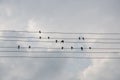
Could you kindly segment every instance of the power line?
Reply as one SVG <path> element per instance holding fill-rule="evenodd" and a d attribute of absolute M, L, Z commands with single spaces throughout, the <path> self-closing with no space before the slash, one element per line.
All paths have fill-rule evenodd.
<path fill-rule="evenodd" d="M 53 37 L 49 36 L 45 37 L 43 35 L 43 37 L 41 36 L 35 37 L 27 36 L 29 37 L 23 36 L 0 36 L 0 41 L 15 42 L 13 41 L 22 42 L 35 42 L 40 43 L 38 42 L 43 43 L 57 43 L 55 44 L 59 43 L 63 44 L 65 43 L 69 44 L 70 43 L 81 43 L 79 44 L 83 43 L 83 44 L 87 43 L 91 43 L 108 44 L 118 44 L 119 46 L 120 42 L 120 38 L 117 37 L 119 37 L 120 33 L 80 33 L 64 32 L 42 32 L 41 30 L 35 31 L 24 31 L 8 30 L 0 30 L 0 32 L 7 32 L 14 33 L 14 34 L 18 32 L 23 33 L 30 33 L 47 34 L 55 34 L 53 35 L 60 34 L 69 34 L 69 35 L 73 34 L 78 35 L 76 34 L 81 35 L 105 35 L 116 36 L 117 38 L 106 38 L 108 37 L 103 38 L 87 37 L 83 37 L 81 36 L 77 38 L 69 37 L 70 38 L 65 37 L 61 37 L 61 38 L 57 37 Z M 95 50 L 120 50 L 120 48 L 96 48 L 88 47 L 90 48 L 84 47 L 80 47 L 74 48 L 74 46 L 70 46 L 70 48 L 66 48 L 63 46 L 62 46 L 59 48 L 37 47 L 33 47 L 30 45 L 27 47 L 22 47 L 19 45 L 15 46 L 17 47 L 0 47 L 1 49 L 5 48 L 3 49 L 15 49 L 15 48 L 19 50 L 0 50 L 0 53 L 35 53 L 39 54 L 41 53 L 45 54 L 43 53 L 47 53 L 54 54 L 52 53 L 59 54 L 66 54 L 66 53 L 68 54 L 73 53 L 73 54 L 77 53 L 80 54 L 78 53 L 85 54 L 93 54 L 98 53 L 102 54 L 101 53 L 105 54 L 109 53 L 114 54 L 119 54 L 120 52 L 120 51 L 84 51 L 84 49 Z M 73 57 L 69 56 L 69 57 L 64 56 L 60 57 L 61 56 L 57 57 L 50 57 L 34 56 L 0 56 L 2 59 L 2 57 L 9 58 L 66 58 L 83 59 L 120 59 L 120 57 L 86 57 L 82 56 L 84 57 L 76 56 L 78 57 Z M 57 51 L 46 51 L 42 49 L 53 49 Z M 95 40 L 93 39 L 98 40 L 106 40 L 104 41 L 85 41 L 88 40 Z M 65 51 L 65 49 L 71 49 L 71 51 Z M 74 51 L 74 49 L 80 49 L 80 51 Z M 26 48 L 24 49 L 28 48 L 28 50 L 24 51 L 26 50 L 20 50 Z M 71 40 L 80 40 L 78 41 L 69 41 Z M 41 49 L 39 50 L 31 50 L 33 49 Z M 37 39 L 35 40 L 32 39 Z M 111 41 L 108 40 L 113 40 Z M 7 39 L 4 39 L 5 38 Z M 26 40 L 27 39 L 29 40 Z M 38 39 L 40 40 L 37 40 Z M 58 50 L 59 49 L 61 50 Z"/>
<path fill-rule="evenodd" d="M 26 38 L 24 39 L 29 38 L 39 39 L 39 37 L 25 37 L 13 36 L 0 36 L 0 38 Z"/>
<path fill-rule="evenodd" d="M 96 41 L 96 42 L 93 42 L 93 41 L 86 41 L 86 42 L 76 42 L 76 41 L 73 42 L 73 41 L 65 41 L 64 43 L 100 43 L 100 44 L 120 44 L 120 42 L 103 42 L 103 41 L 99 41 L 100 42 Z M 6 40 L 6 39 L 0 39 L 0 41 L 17 41 L 18 42 L 19 41 L 19 42 L 44 42 L 44 43 L 56 43 L 55 41 L 41 41 L 41 40 Z M 63 43 L 60 40 L 59 43 Z M 57 43 L 58 43 L 58 42 Z"/>
<path fill-rule="evenodd" d="M 84 52 L 80 51 L 82 52 L 78 51 L 80 52 L 76 51 L 18 51 L 20 50 L 16 51 L 6 51 L 8 50 L 4 51 L 5 50 L 1 51 L 0 52 L 5 53 L 3 52 L 12 53 L 17 53 L 15 52 L 24 53 L 69 53 L 67 54 L 72 53 L 87 53 L 85 54 L 90 53 L 107 53 L 105 54 L 110 53 L 115 54 L 115 53 L 119 54 L 120 52 L 115 51 L 107 52 L 108 51 L 102 52 L 99 51 L 95 52 Z"/>
<path fill-rule="evenodd" d="M 84 48 L 83 46 L 83 50 L 84 49 L 92 50 L 96 50 L 96 49 L 100 50 L 98 49 L 103 50 L 108 50 L 106 49 L 111 50 L 120 50 L 120 48 L 92 48 L 91 46 L 91 49 L 89 48 L 84 47 L 86 48 Z M 61 50 L 61 47 L 57 48 L 53 48 L 43 47 L 31 47 L 31 49 L 48 49 Z M 19 49 L 16 47 L 0 47 L 1 48 L 6 48 L 4 49 L 8 48 L 13 49 L 11 48 L 15 49 Z M 73 51 L 74 50 L 76 49 L 81 50 L 81 47 L 73 47 Z M 20 49 L 29 49 L 29 47 L 20 47 Z M 69 49 L 71 50 L 71 47 L 67 48 L 64 47 L 64 50 Z"/>
<path fill-rule="evenodd" d="M 40 31 L 23 31 L 11 30 L 0 30 L 0 32 L 16 32 L 29 33 L 38 33 L 51 34 L 89 34 L 102 35 L 120 35 L 120 33 L 78 33 L 66 32 L 43 32 L 39 30 Z"/>
<path fill-rule="evenodd" d="M 10 30 L 0 30 L 0 32 L 17 32 L 28 33 L 37 33 L 39 32 L 33 31 L 22 31 Z"/>
<path fill-rule="evenodd" d="M 61 57 L 47 57 L 33 56 L 0 56 L 0 58 L 32 58 L 45 59 L 45 58 L 50 59 L 59 59 L 57 58 L 62 59 L 68 59 L 66 58 L 71 59 L 69 58 L 74 59 L 120 59 L 120 57 L 63 57 L 65 56 Z"/>
<path fill-rule="evenodd" d="M 21 39 L 28 39 L 26 38 L 30 39 L 28 38 L 33 39 L 39 39 L 39 37 L 24 37 L 12 36 L 0 36 L 0 38 L 21 38 L 19 39 L 23 38 Z M 120 40 L 120 38 L 86 38 L 84 37 L 84 41 L 85 40 L 90 40 L 94 39 L 101 40 Z M 54 40 L 59 39 L 61 39 L 59 40 L 63 39 L 76 40 L 80 38 L 63 38 L 65 37 L 61 38 L 56 37 L 52 38 L 54 37 L 49 37 L 49 39 L 56 39 Z M 48 37 L 41 37 L 41 39 L 45 39 L 48 40 Z M 81 39 L 79 40 L 83 40 L 82 38 L 83 38 L 83 37 L 80 37 Z"/>

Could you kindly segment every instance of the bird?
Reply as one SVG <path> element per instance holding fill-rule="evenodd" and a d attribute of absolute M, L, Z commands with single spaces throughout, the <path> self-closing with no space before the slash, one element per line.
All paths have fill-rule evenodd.
<path fill-rule="evenodd" d="M 83 47 L 81 47 L 81 50 L 83 50 Z"/>
<path fill-rule="evenodd" d="M 64 48 L 65 47 L 61 47 L 62 51 Z"/>
<path fill-rule="evenodd" d="M 71 46 L 71 51 L 73 48 L 73 46 Z"/>
<path fill-rule="evenodd" d="M 64 40 L 61 40 L 61 43 L 64 43 Z"/>
<path fill-rule="evenodd" d="M 39 39 L 43 38 L 41 37 L 40 35 Z"/>
<path fill-rule="evenodd" d="M 58 41 L 59 40 L 55 40 L 56 44 Z"/>
<path fill-rule="evenodd" d="M 86 38 L 82 37 L 83 40 Z"/>
<path fill-rule="evenodd" d="M 30 49 L 31 47 L 29 44 L 28 48 Z"/>
<path fill-rule="evenodd" d="M 91 47 L 88 48 L 91 49 Z"/>
<path fill-rule="evenodd" d="M 80 40 L 82 38 L 79 37 L 78 39 Z"/>
<path fill-rule="evenodd" d="M 41 33 L 41 31 L 38 32 Z"/>
<path fill-rule="evenodd" d="M 18 45 L 18 49 L 20 49 L 20 45 Z"/>
<path fill-rule="evenodd" d="M 49 39 L 50 39 L 49 35 L 48 38 Z"/>

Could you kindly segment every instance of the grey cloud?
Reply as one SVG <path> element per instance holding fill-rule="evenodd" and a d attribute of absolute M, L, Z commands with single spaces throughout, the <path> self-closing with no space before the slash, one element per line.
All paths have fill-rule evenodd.
<path fill-rule="evenodd" d="M 7 79 L 12 80 L 17 80 L 15 79 L 19 80 L 23 79 L 24 80 L 31 80 L 35 79 L 37 80 L 41 79 L 44 80 L 48 80 L 49 78 L 53 80 L 60 80 L 60 75 L 62 79 L 63 77 L 63 80 L 69 79 L 70 77 L 68 76 L 72 73 L 68 72 L 70 71 L 74 72 L 71 74 L 76 75 L 76 72 L 78 72 L 79 68 L 82 69 L 85 67 L 87 67 L 89 64 L 89 62 L 85 62 L 84 60 L 78 60 L 80 61 L 65 59 L 32 59 L 16 58 L 1 58 L 0 61 L 1 66 L 0 67 L 0 79 L 5 80 Z M 1 45 L 6 46 L 16 46 L 16 49 L 12 49 L 14 50 L 18 50 L 17 49 L 17 45 L 25 46 L 29 44 L 25 43 L 11 42 L 6 42 L 4 41 L 0 43 Z M 0 53 L 0 54 L 7 55 L 18 55 L 16 56 L 22 55 L 26 55 L 30 53 Z M 2 36 L 6 36 L 10 35 L 15 36 L 23 36 L 23 34 L 19 33 L 13 34 L 15 33 L 3 33 Z M 9 50 L 7 49 L 0 49 L 3 50 Z M 7 37 L 6 37 L 3 39 L 7 39 Z M 37 46 L 36 43 L 35 46 Z M 83 66 L 81 65 L 82 63 L 83 65 Z M 76 70 L 74 68 L 75 66 Z M 66 77 L 63 76 L 67 75 L 66 76 Z M 72 64 L 71 62 L 72 60 Z M 71 70 L 72 69 L 74 70 Z"/>
<path fill-rule="evenodd" d="M 53 79 L 55 74 L 56 75 L 62 71 L 60 70 L 65 68 L 64 67 L 66 60 L 56 59 L 57 60 L 53 59 L 28 59 L 20 58 L 22 59 L 18 58 L 19 59 L 15 58 L 12 59 L 10 58 L 11 59 L 7 58 L 9 59 L 5 58 L 6 59 L 2 58 L 0 60 L 1 67 L 0 65 L 0 79 L 5 80 L 9 78 L 9 80 L 15 80 L 15 79 L 19 80 L 23 79 L 28 80 L 32 79 L 31 80 L 35 78 L 37 80 L 46 78 L 46 75 L 48 79 L 49 77 L 54 76 L 52 77 Z M 16 42 L 8 43 L 3 41 L 1 44 L 1 45 L 8 46 L 16 46 L 20 43 Z M 19 55 L 17 56 L 21 55 L 25 55 L 30 53 L 19 54 L 21 53 L 3 53 L 5 54 L 1 53 L 4 55 L 6 54 L 7 55 Z M 20 33 L 16 33 L 15 35 L 17 36 L 21 36 Z M 7 33 L 2 35 L 5 36 L 10 35 L 10 32 L 8 35 Z M 3 50 L 8 50 L 6 49 L 0 49 Z"/>
<path fill-rule="evenodd" d="M 119 5 L 120 1 L 118 0 L 8 0 L 0 0 L 0 28 L 3 29 L 27 30 L 36 30 L 40 29 L 44 31 L 50 31 L 81 32 L 119 32 L 120 18 L 119 20 L 120 14 L 120 7 Z M 0 74 L 0 79 L 5 80 L 7 79 L 12 80 L 21 79 L 25 80 L 40 79 L 48 80 L 48 78 L 53 80 L 61 78 L 64 80 L 69 80 L 72 76 L 72 79 L 74 79 L 80 70 L 80 73 L 86 68 L 90 65 L 92 65 L 90 60 L 49 60 L 41 59 L 43 60 L 33 59 L 35 60 L 29 59 L 1 59 Z M 118 66 L 119 63 L 117 61 L 114 65 L 113 63 L 115 62 L 111 62 L 110 64 L 101 64 L 104 66 L 101 68 L 97 67 L 96 69 L 99 73 L 95 74 L 92 75 L 96 76 L 96 79 L 103 77 L 104 79 L 108 79 L 103 76 L 98 76 L 100 75 L 99 71 L 102 70 L 100 71 L 107 69 L 106 76 L 109 72 L 111 76 L 112 75 L 111 79 L 115 79 L 120 77 L 119 76 L 115 76 L 120 74 L 118 73 L 120 72 L 115 71 Z M 117 74 L 114 76 L 111 72 L 109 67 L 108 69 L 107 67 L 112 65 L 113 64 L 112 70 L 116 72 L 113 74 Z M 11 45 L 15 44 L 14 46 L 18 44 L 19 43 L 15 42 L 7 45 Z M 81 35 L 74 36 L 74 35 L 71 37 L 77 37 Z M 22 36 L 19 33 L 15 35 Z M 93 70 L 95 68 L 93 67 L 89 69 Z M 11 14 L 12 15 L 8 15 L 10 10 Z M 92 77 L 88 73 L 87 77 L 88 76 Z M 21 72 L 19 75 L 19 70 L 21 70 Z M 6 44 L 1 42 L 1 44 Z M 29 26 L 33 26 L 32 28 Z M 94 70 L 93 72 L 90 73 L 94 73 Z M 63 76 L 66 75 L 65 77 Z"/>
<path fill-rule="evenodd" d="M 88 79 L 97 80 L 102 80 L 100 79 L 107 80 L 119 80 L 120 76 L 119 78 L 120 71 L 119 73 L 119 68 L 120 64 L 119 66 L 119 60 L 106 60 L 108 61 L 103 60 L 103 62 L 96 61 L 96 63 L 92 63 L 94 64 L 90 66 L 83 72 L 83 76 L 81 76 L 80 80 L 90 80 Z"/>
<path fill-rule="evenodd" d="M 13 12 L 13 16 L 11 16 L 10 21 L 7 17 L 5 21 L 10 22 L 11 22 L 8 26 L 12 25 L 15 26 L 19 26 L 20 30 L 21 29 L 25 28 L 21 26 L 27 26 L 27 22 L 31 19 L 34 19 L 38 21 L 37 23 L 41 29 L 41 27 L 44 27 L 45 29 L 52 30 L 56 30 L 59 28 L 64 29 L 66 32 L 68 28 L 73 28 L 71 29 L 75 32 L 78 31 L 76 32 L 82 31 L 80 32 L 86 31 L 93 32 L 93 28 L 97 30 L 98 26 L 101 33 L 105 31 L 113 26 L 116 28 L 110 30 L 118 31 L 120 19 L 119 21 L 119 15 L 120 11 L 119 8 L 119 4 L 120 2 L 117 0 L 100 0 L 102 1 L 96 0 L 90 0 L 92 1 L 86 0 L 74 0 L 76 1 L 70 0 L 50 0 L 34 0 L 36 1 L 31 0 L 27 1 L 29 0 L 24 1 L 22 0 L 21 1 L 15 0 L 10 0 L 9 2 L 7 1 L 3 1 L 3 4 L 9 5 L 8 7 L 14 6 Z M 45 26 L 41 26 L 42 22 Z M 89 27 L 92 29 L 87 29 Z M 47 26 L 45 25 L 46 23 L 47 25 Z M 79 28 L 81 29 L 76 29 Z M 15 20 L 17 21 L 14 21 Z"/>

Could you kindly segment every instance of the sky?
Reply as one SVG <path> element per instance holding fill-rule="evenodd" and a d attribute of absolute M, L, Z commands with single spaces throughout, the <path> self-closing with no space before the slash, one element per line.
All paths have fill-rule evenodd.
<path fill-rule="evenodd" d="M 19 30 L 36 31 L 40 30 L 45 32 L 50 31 L 50 32 L 54 31 L 63 32 L 99 32 L 99 33 L 104 32 L 109 33 L 114 32 L 112 33 L 117 32 L 119 33 L 120 27 L 120 0 L 0 0 L 0 30 Z M 11 59 L 7 58 L 0 58 L 0 80 L 53 80 L 104 80 L 119 80 L 120 76 L 120 70 L 119 72 L 120 66 L 120 60 L 116 60 L 104 59 L 101 60 L 97 59 L 33 59 L 15 58 Z M 8 42 L 0 41 L 0 46 L 15 46 L 19 44 L 23 46 L 30 45 L 27 43 L 20 43 L 16 41 L 17 42 L 6 43 Z M 4 36 L 9 35 L 22 36 L 24 35 L 18 32 L 16 34 L 6 33 L 0 33 L 0 35 Z M 44 45 L 49 45 L 47 44 L 43 44 L 29 43 L 35 46 Z M 38 36 L 38 34 L 29 34 L 29 36 Z M 57 37 L 64 37 L 64 35 L 57 35 Z M 48 44 L 51 46 L 54 44 Z M 15 54 L 19 55 L 21 54 L 17 53 Z M 11 55 L 7 53 L 6 53 L 4 54 Z M 84 46 L 89 46 L 85 44 Z M 97 37 L 101 37 L 99 36 L 94 36 Z M 25 55 L 27 54 L 23 54 L 21 55 Z M 34 54 L 30 54 L 28 55 L 32 55 Z M 116 55 L 120 56 L 119 54 Z M 119 44 L 118 47 L 120 47 Z M 90 44 L 93 45 L 95 44 Z"/>

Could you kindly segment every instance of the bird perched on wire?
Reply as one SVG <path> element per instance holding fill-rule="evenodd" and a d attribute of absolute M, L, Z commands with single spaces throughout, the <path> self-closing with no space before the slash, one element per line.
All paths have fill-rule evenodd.
<path fill-rule="evenodd" d="M 71 51 L 73 48 L 73 46 L 71 46 Z"/>
<path fill-rule="evenodd" d="M 61 43 L 64 43 L 64 40 L 61 40 Z"/>
<path fill-rule="evenodd" d="M 61 47 L 62 51 L 64 48 L 65 47 Z"/>
<path fill-rule="evenodd" d="M 31 47 L 29 44 L 28 48 L 30 49 Z"/>
<path fill-rule="evenodd" d="M 81 47 L 82 52 L 83 51 L 83 47 Z"/>
<path fill-rule="evenodd" d="M 48 38 L 49 39 L 50 39 L 49 35 Z"/>
<path fill-rule="evenodd" d="M 55 40 L 56 44 L 58 41 L 59 40 Z"/>
<path fill-rule="evenodd" d="M 39 32 L 40 33 L 41 33 L 40 29 Z"/>
<path fill-rule="evenodd" d="M 20 45 L 18 45 L 18 49 L 20 49 Z"/>

